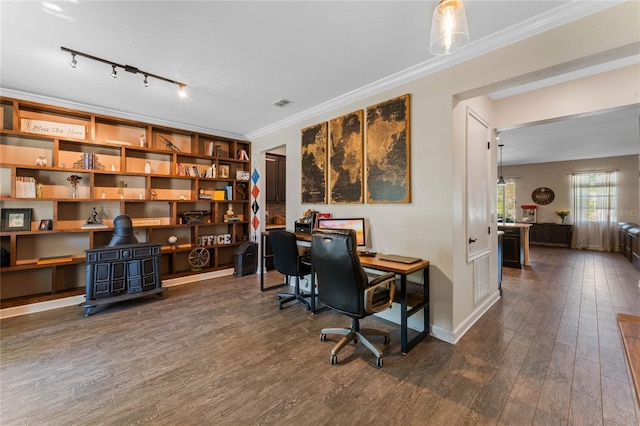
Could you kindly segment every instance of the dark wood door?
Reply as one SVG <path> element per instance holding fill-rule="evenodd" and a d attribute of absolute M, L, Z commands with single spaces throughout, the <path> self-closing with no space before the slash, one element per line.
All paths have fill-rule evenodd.
<path fill-rule="evenodd" d="M 266 189 L 266 203 L 286 203 L 286 157 L 279 155 L 271 154 L 267 154 L 265 159 Z"/>

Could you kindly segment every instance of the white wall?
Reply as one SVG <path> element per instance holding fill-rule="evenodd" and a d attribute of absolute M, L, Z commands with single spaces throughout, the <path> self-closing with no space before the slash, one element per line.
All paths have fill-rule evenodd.
<path fill-rule="evenodd" d="M 548 187 L 554 191 L 555 197 L 552 203 L 537 208 L 537 223 L 545 222 L 560 223 L 560 219 L 554 212 L 560 209 L 571 209 L 570 173 L 576 171 L 605 170 L 618 170 L 617 179 L 618 196 L 617 201 L 619 222 L 627 222 L 640 223 L 639 211 L 638 178 L 638 155 L 627 156 L 537 164 L 503 167 L 505 177 L 518 176 L 515 180 L 516 190 L 516 216 L 519 220 L 521 216 L 520 205 L 534 205 L 531 196 L 532 192 L 539 187 Z M 569 215 L 565 223 L 573 223 L 573 215 Z"/>
<path fill-rule="evenodd" d="M 430 277 L 431 322 L 433 335 L 454 343 L 482 312 L 468 303 L 472 286 L 468 265 L 462 260 L 466 253 L 463 226 L 465 156 L 458 115 L 453 113 L 455 95 L 491 85 L 591 55 L 597 55 L 620 46 L 638 42 L 640 37 L 638 22 L 639 2 L 628 2 L 604 11 L 448 69 L 373 95 L 361 100 L 253 140 L 254 155 L 286 142 L 287 148 L 287 226 L 291 228 L 296 217 L 309 208 L 330 212 L 337 216 L 366 216 L 370 220 L 373 249 L 380 251 L 411 254 L 431 261 Z M 405 93 L 412 94 L 412 138 L 411 145 L 413 202 L 405 205 L 300 205 L 300 129 L 400 95 Z M 496 274 L 497 266 L 492 262 L 492 277 Z M 427 48 L 424 46 L 403 46 L 403 48 Z M 485 111 L 490 120 L 491 111 Z"/>

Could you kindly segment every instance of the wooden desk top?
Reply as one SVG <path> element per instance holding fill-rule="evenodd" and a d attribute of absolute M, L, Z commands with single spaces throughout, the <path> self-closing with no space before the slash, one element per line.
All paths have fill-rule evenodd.
<path fill-rule="evenodd" d="M 360 262 L 364 268 L 365 267 L 382 271 L 398 273 L 399 274 L 409 274 L 429 267 L 429 260 L 424 260 L 411 264 L 407 264 L 399 262 L 388 261 L 380 259 L 378 255 L 375 257 L 371 257 L 359 256 Z M 295 233 L 296 237 L 299 241 L 311 242 L 312 238 L 312 234 L 306 233 Z M 268 231 L 264 231 L 262 235 L 268 235 Z"/>

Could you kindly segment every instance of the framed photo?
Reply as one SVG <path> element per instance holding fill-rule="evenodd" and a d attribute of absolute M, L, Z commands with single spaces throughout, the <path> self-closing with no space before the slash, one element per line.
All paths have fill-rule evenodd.
<path fill-rule="evenodd" d="M 52 228 L 52 220 L 50 219 L 43 219 L 41 221 L 38 229 L 42 231 L 43 230 L 51 230 Z"/>
<path fill-rule="evenodd" d="M 2 218 L 1 225 L 1 231 L 31 231 L 31 225 L 32 209 L 2 209 L 1 214 Z"/>
<path fill-rule="evenodd" d="M 220 165 L 219 168 L 219 178 L 229 178 L 230 169 L 229 165 Z"/>
<path fill-rule="evenodd" d="M 250 172 L 246 171 L 245 171 L 240 170 L 236 171 L 236 180 L 242 180 L 246 181 L 250 180 Z"/>

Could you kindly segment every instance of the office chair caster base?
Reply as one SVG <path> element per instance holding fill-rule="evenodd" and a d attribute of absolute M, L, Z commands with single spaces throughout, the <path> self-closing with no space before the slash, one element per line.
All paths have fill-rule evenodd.
<path fill-rule="evenodd" d="M 383 364 L 383 360 L 382 357 L 376 359 L 376 367 L 381 368 L 382 368 Z"/>
<path fill-rule="evenodd" d="M 333 354 L 332 353 L 330 361 L 331 365 L 337 365 L 338 361 L 337 359 L 337 355 Z"/>
<path fill-rule="evenodd" d="M 325 335 L 324 333 L 320 335 L 320 341 L 324 341 L 322 342 L 326 341 L 326 333 Z"/>

